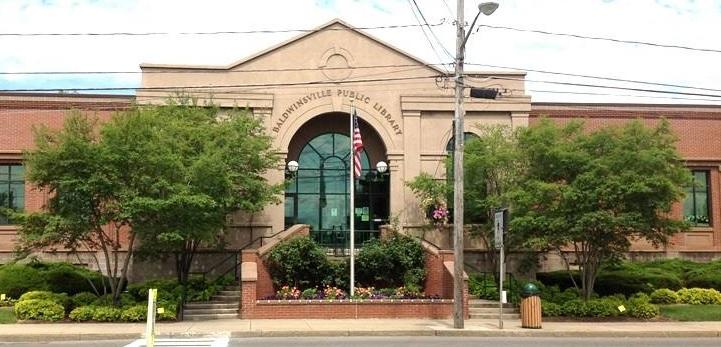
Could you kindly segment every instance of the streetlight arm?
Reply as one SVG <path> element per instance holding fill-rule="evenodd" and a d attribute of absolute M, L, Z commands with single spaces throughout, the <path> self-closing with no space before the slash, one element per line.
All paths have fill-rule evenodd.
<path fill-rule="evenodd" d="M 478 11 L 463 41 L 461 45 L 461 49 L 464 53 L 465 51 L 465 47 L 468 40 L 477 21 L 481 13 L 481 11 Z M 466 55 L 464 54 L 463 54 L 464 56 Z"/>

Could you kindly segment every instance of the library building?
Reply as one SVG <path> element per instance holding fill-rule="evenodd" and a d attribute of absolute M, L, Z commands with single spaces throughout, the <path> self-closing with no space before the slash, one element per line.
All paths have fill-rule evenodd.
<path fill-rule="evenodd" d="M 59 129 L 69 110 L 79 110 L 103 119 L 134 104 L 163 103 L 172 93 L 183 92 L 223 108 L 245 108 L 262 119 L 275 147 L 284 159 L 284 165 L 266 175 L 271 182 L 289 181 L 280 204 L 268 206 L 262 213 L 250 217 L 240 212 L 228 218 L 228 248 L 237 250 L 262 247 L 262 236 L 272 237 L 297 225 L 307 225 L 310 236 L 324 246 L 345 248 L 351 218 L 355 222 L 356 244 L 379 235 L 385 225 L 394 224 L 404 233 L 424 236 L 425 212 L 406 183 L 425 171 L 439 179 L 447 179 L 445 162 L 453 148 L 454 83 L 451 75 L 337 19 L 314 30 L 225 66 L 141 64 L 142 84 L 134 95 L 109 95 L 34 93 L 0 93 L 0 204 L 4 207 L 30 211 L 41 210 L 48 199 L 46 194 L 36 190 L 24 179 L 23 152 L 33 149 L 33 125 L 42 124 Z M 542 117 L 561 123 L 579 118 L 590 129 L 640 119 L 650 125 L 667 118 L 679 139 L 677 147 L 698 183 L 674 209 L 674 215 L 694 222 L 692 229 L 674 236 L 670 244 L 660 249 L 641 242 L 634 243 L 630 255 L 640 260 L 671 256 L 705 261 L 721 255 L 721 105 L 554 103 L 534 103 L 525 90 L 524 71 L 467 71 L 464 76 L 468 85 L 495 89 L 499 93 L 489 98 L 471 98 L 466 90 L 464 127 L 467 138 L 479 132 L 479 125 L 502 124 L 514 127 L 530 127 Z M 349 208 L 349 170 L 353 169 L 349 124 L 351 109 L 355 109 L 363 146 L 361 154 L 362 172 L 355 184 L 355 208 Z M 0 218 L 0 265 L 12 259 L 17 227 Z M 465 243 L 466 263 L 482 268 L 485 250 L 481 243 L 470 238 Z M 427 234 L 428 241 L 449 250 L 448 235 Z M 42 257 L 68 261 L 71 256 L 50 251 Z M 561 263 L 548 258 L 538 271 L 553 269 Z M 145 271 L 131 271 L 138 278 Z"/>

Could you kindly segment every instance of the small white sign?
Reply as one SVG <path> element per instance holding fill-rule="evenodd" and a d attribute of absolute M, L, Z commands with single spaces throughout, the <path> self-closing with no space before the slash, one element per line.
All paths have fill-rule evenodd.
<path fill-rule="evenodd" d="M 503 247 L 504 222 L 504 211 L 499 211 L 495 213 L 494 241 L 496 249 L 499 249 Z"/>
<path fill-rule="evenodd" d="M 4 301 L 6 298 L 6 294 L 0 294 L 0 301 Z"/>
<path fill-rule="evenodd" d="M 501 293 L 501 303 L 507 303 L 507 291 L 503 290 Z"/>

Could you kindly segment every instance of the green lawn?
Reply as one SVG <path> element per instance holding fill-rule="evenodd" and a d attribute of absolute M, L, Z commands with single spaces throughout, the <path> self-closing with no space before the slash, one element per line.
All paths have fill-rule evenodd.
<path fill-rule="evenodd" d="M 659 305 L 661 316 L 679 321 L 721 321 L 721 305 Z"/>
<path fill-rule="evenodd" d="M 16 321 L 13 309 L 12 307 L 0 307 L 0 324 L 4 324 L 15 323 Z"/>

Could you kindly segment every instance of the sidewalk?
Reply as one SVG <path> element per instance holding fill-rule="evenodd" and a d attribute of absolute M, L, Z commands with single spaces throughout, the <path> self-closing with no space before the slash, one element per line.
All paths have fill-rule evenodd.
<path fill-rule="evenodd" d="M 226 319 L 213 321 L 193 322 L 159 323 L 156 327 L 157 335 L 166 337 L 199 336 L 260 337 L 329 336 L 521 336 L 552 337 L 721 337 L 721 322 L 607 322 L 603 323 L 567 322 L 551 322 L 543 323 L 543 329 L 522 329 L 518 320 L 505 321 L 503 330 L 498 329 L 498 320 L 466 320 L 464 329 L 454 329 L 452 320 L 384 319 L 292 320 L 252 320 Z M 144 333 L 145 324 L 137 323 L 39 323 L 37 324 L 14 324 L 0 325 L 0 341 L 5 342 L 38 341 L 71 341 L 92 340 L 139 339 Z"/>

